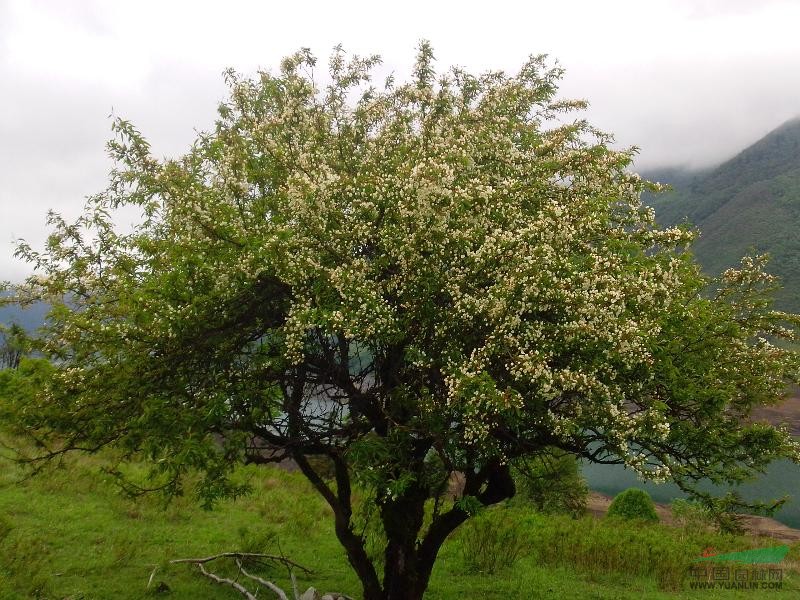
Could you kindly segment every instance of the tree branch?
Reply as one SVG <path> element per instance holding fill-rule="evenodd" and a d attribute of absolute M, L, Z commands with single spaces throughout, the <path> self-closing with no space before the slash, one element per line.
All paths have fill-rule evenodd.
<path fill-rule="evenodd" d="M 231 586 L 241 594 L 248 600 L 258 600 L 255 595 L 251 594 L 244 586 L 233 580 L 221 577 L 215 574 L 210 572 L 205 569 L 203 563 L 198 563 L 197 566 L 201 573 L 213 581 L 220 584 Z"/>
<path fill-rule="evenodd" d="M 236 552 L 225 552 L 205 557 L 197 558 L 187 558 L 170 560 L 170 564 L 188 563 L 197 564 L 205 564 L 221 558 L 249 559 L 254 560 L 267 560 L 277 562 L 287 566 L 296 568 L 307 574 L 312 574 L 311 570 L 283 556 L 256 553 Z"/>
<path fill-rule="evenodd" d="M 285 592 L 275 584 L 260 577 L 249 573 L 245 570 L 241 560 L 237 558 L 236 563 L 240 571 L 244 576 L 249 578 L 266 587 L 272 591 L 278 596 L 280 600 L 289 600 Z"/>

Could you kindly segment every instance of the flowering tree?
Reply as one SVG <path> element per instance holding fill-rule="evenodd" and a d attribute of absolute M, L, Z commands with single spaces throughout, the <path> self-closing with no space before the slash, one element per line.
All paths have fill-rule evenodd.
<path fill-rule="evenodd" d="M 97 450 L 110 444 L 153 460 L 153 487 L 178 494 L 189 470 L 204 474 L 196 491 L 207 502 L 244 491 L 228 478 L 236 463 L 293 460 L 334 511 L 335 530 L 368 600 L 421 598 L 442 542 L 479 507 L 499 502 L 515 494 L 508 462 L 558 448 L 590 461 L 624 463 L 650 480 L 673 480 L 688 490 L 696 480 L 738 481 L 780 455 L 798 458 L 798 447 L 785 431 L 747 421 L 752 406 L 777 401 L 797 375 L 797 356 L 775 340 L 793 338 L 797 317 L 770 310 L 771 280 L 756 258 L 712 281 L 702 275 L 687 248 L 694 234 L 684 228 L 659 229 L 639 193 L 654 187 L 628 171 L 633 152 L 611 150 L 609 136 L 567 115 L 584 104 L 554 99 L 561 70 L 534 56 L 513 77 L 497 71 L 475 76 L 457 68 L 437 77 L 431 50 L 422 43 L 411 82 L 377 89 L 368 84 L 377 59 L 331 56 L 329 85 L 320 88 L 313 76 L 314 58 L 305 50 L 284 60 L 280 72 L 247 79 L 228 73 L 231 92 L 213 132 L 201 135 L 186 156 L 158 161 L 133 126 L 118 120 L 110 150 L 117 163 L 107 191 L 91 199 L 84 216 L 72 225 L 52 215 L 53 234 L 42 253 L 22 244 L 18 253 L 37 267 L 21 295 L 54 303 L 39 349 L 57 360 L 54 380 L 38 400 L 18 409 L 19 427 L 49 443 L 41 459 L 75 449 Z M 353 485 L 369 492 L 386 540 L 382 566 L 373 563 L 354 518 Z M 128 204 L 142 209 L 141 224 L 129 234 L 118 231 L 109 215 Z M 448 478 L 462 472 L 465 495 L 455 503 L 444 501 Z M 328 459 L 334 476 L 327 478 L 310 456 Z"/>

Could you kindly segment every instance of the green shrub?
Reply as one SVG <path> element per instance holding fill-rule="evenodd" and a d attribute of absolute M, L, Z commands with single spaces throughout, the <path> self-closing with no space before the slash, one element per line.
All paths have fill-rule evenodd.
<path fill-rule="evenodd" d="M 550 514 L 564 513 L 577 517 L 585 514 L 588 494 L 588 487 L 580 472 L 579 463 L 575 455 L 556 449 L 550 449 L 546 453 L 515 462 L 513 466 L 515 483 L 517 487 L 517 502 L 521 501 L 532 504 L 538 511 Z"/>
<path fill-rule="evenodd" d="M 616 496 L 608 509 L 607 516 L 612 517 L 619 517 L 623 519 L 639 519 L 657 522 L 659 519 L 653 501 L 646 491 L 636 488 L 629 488 Z"/>
<path fill-rule="evenodd" d="M 353 515 L 353 522 L 354 530 L 359 532 L 364 541 L 365 549 L 369 558 L 374 564 L 382 567 L 385 562 L 385 549 L 387 540 L 379 512 L 375 507 L 372 494 L 364 497 L 360 497 Z"/>
<path fill-rule="evenodd" d="M 685 528 L 697 530 L 708 529 L 713 528 L 714 520 L 709 510 L 701 504 L 695 501 L 683 499 L 674 499 L 670 506 L 672 515 L 677 525 Z"/>
<path fill-rule="evenodd" d="M 471 574 L 493 574 L 504 569 L 510 568 L 528 546 L 524 532 L 505 510 L 486 511 L 478 516 L 472 518 L 464 525 L 459 537 L 461 554 L 467 572 Z"/>

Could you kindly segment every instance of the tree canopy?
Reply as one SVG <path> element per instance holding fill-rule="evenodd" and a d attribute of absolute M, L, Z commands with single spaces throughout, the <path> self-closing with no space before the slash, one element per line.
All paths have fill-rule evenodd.
<path fill-rule="evenodd" d="M 54 306 L 37 346 L 56 366 L 50 383 L 36 399 L 17 407 L 17 427 L 49 443 L 33 461 L 76 449 L 96 450 L 110 445 L 153 461 L 151 488 L 181 494 L 187 472 L 203 473 L 194 491 L 205 502 L 247 491 L 229 478 L 236 463 L 293 460 L 333 509 L 336 532 L 368 600 L 421 598 L 441 543 L 477 509 L 514 495 L 509 462 L 557 448 L 590 461 L 624 463 L 650 480 L 672 480 L 688 490 L 700 479 L 737 482 L 781 455 L 799 459 L 798 446 L 785 431 L 748 420 L 752 406 L 778 401 L 797 378 L 798 357 L 785 342 L 795 341 L 797 317 L 771 310 L 773 278 L 763 272 L 763 258 L 753 257 L 714 280 L 702 274 L 689 249 L 695 233 L 684 228 L 660 229 L 639 194 L 655 187 L 630 171 L 634 150 L 614 150 L 611 137 L 572 115 L 585 104 L 556 98 L 560 69 L 541 56 L 530 58 L 515 75 L 492 71 L 477 76 L 457 67 L 438 75 L 430 46 L 421 44 L 410 82 L 373 85 L 370 76 L 379 60 L 333 52 L 324 86 L 315 77 L 315 59 L 306 49 L 285 59 L 279 71 L 246 78 L 229 71 L 230 97 L 219 107 L 218 123 L 179 158 L 158 159 L 133 125 L 118 119 L 109 151 L 116 162 L 107 190 L 89 199 L 84 215 L 72 224 L 51 214 L 52 235 L 41 252 L 24 244 L 17 251 L 37 268 L 16 300 L 47 300 Z M 368 490 L 386 541 L 383 561 L 372 561 L 354 515 L 353 486 Z M 142 220 L 130 233 L 115 227 L 113 213 L 122 206 L 140 207 Z M 447 502 L 448 481 L 454 473 L 464 474 L 463 498 Z M 330 478 L 312 458 L 321 455 L 333 466 Z"/>
<path fill-rule="evenodd" d="M 16 323 L 7 326 L 0 323 L 0 369 L 17 369 L 20 365 L 21 360 L 25 357 L 29 343 L 27 332 L 22 326 Z"/>

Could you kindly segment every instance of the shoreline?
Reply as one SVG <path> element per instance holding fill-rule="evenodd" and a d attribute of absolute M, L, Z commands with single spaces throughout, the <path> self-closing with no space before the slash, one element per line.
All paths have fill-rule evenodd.
<path fill-rule="evenodd" d="M 746 535 L 758 537 L 767 537 L 790 544 L 800 541 L 800 530 L 788 526 L 772 518 L 753 515 L 742 515 L 742 523 Z M 605 516 L 613 498 L 605 493 L 590 491 L 587 501 L 587 514 L 600 518 Z M 671 526 L 677 526 L 669 505 L 661 503 L 654 503 L 661 523 Z"/>
<path fill-rule="evenodd" d="M 760 406 L 755 409 L 752 416 L 755 421 L 764 421 L 774 426 L 785 424 L 793 436 L 800 438 L 800 395 L 794 394 L 782 402 L 769 406 Z"/>

